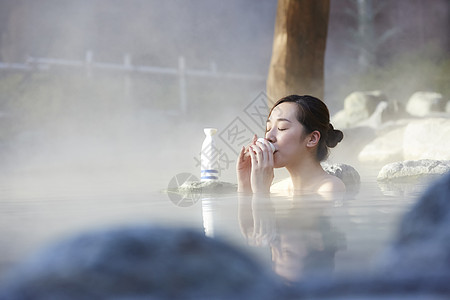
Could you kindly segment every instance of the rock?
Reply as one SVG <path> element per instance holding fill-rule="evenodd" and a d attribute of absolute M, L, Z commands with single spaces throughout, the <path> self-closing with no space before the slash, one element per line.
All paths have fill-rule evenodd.
<path fill-rule="evenodd" d="M 393 242 L 388 249 L 379 259 L 376 263 L 376 269 L 370 273 L 355 273 L 333 278 L 309 278 L 294 287 L 297 299 L 405 299 L 438 300 L 448 299 L 450 292 L 450 258 L 450 173 L 443 175 L 427 189 L 409 212 L 404 215 L 400 224 L 399 229 Z"/>
<path fill-rule="evenodd" d="M 344 161 L 352 163 L 357 163 L 357 157 L 361 150 L 368 144 L 376 138 L 376 134 L 374 129 L 369 127 L 355 127 L 351 128 L 343 129 L 344 138 L 342 142 L 335 148 L 331 149 L 331 155 L 335 161 Z"/>
<path fill-rule="evenodd" d="M 396 161 L 403 160 L 403 139 L 405 128 L 401 127 L 393 130 L 382 135 L 376 138 L 362 149 L 358 156 L 358 160 L 362 162 L 377 163 L 381 163 L 392 162 Z"/>
<path fill-rule="evenodd" d="M 352 92 L 344 101 L 344 109 L 338 112 L 331 117 L 330 121 L 335 128 L 341 129 L 356 127 L 366 127 L 377 128 L 385 122 L 403 115 L 403 109 L 397 101 L 388 101 L 386 95 L 379 91 L 370 91 L 368 92 Z"/>
<path fill-rule="evenodd" d="M 380 136 L 388 133 L 396 129 L 404 128 L 409 124 L 414 121 L 418 119 L 415 118 L 402 118 L 395 120 L 391 120 L 383 123 L 376 131 L 377 136 Z"/>
<path fill-rule="evenodd" d="M 387 196 L 394 197 L 401 197 L 406 195 L 410 196 L 413 195 L 417 195 L 422 192 L 424 187 L 432 181 L 433 177 L 430 176 L 426 178 L 418 178 L 413 180 L 405 181 L 407 182 L 401 181 L 378 181 L 377 183 L 380 190 L 382 194 Z"/>
<path fill-rule="evenodd" d="M 178 193 L 197 193 L 218 194 L 231 193 L 237 191 L 237 184 L 230 183 L 221 181 L 187 181 L 178 187 Z"/>
<path fill-rule="evenodd" d="M 384 166 L 380 171 L 377 177 L 377 181 L 401 181 L 405 182 L 418 179 L 418 178 L 430 176 L 438 176 L 450 171 L 450 161 L 444 161 L 424 159 L 425 160 L 411 161 L 407 161 L 391 163 Z"/>
<path fill-rule="evenodd" d="M 372 115 L 379 103 L 383 101 L 387 103 L 388 101 L 386 95 L 379 91 L 372 91 L 368 92 L 354 92 L 349 95 L 344 101 L 344 109 L 347 117 L 347 121 L 348 127 L 352 126 L 362 121 L 368 119 Z"/>
<path fill-rule="evenodd" d="M 334 128 L 342 130 L 342 129 L 347 128 L 350 126 L 347 115 L 345 110 L 340 110 L 332 116 L 331 115 L 330 122 Z"/>
<path fill-rule="evenodd" d="M 339 178 L 343 181 L 346 186 L 347 194 L 354 195 L 359 192 L 360 184 L 360 176 L 356 169 L 349 165 L 340 163 L 335 164 L 331 164 L 327 162 L 322 162 L 321 164 L 323 168 L 327 173 L 335 176 Z"/>
<path fill-rule="evenodd" d="M 426 119 L 413 121 L 406 126 L 403 141 L 404 159 L 407 160 L 432 159 L 437 160 L 450 160 L 450 119 L 446 118 L 430 118 Z"/>
<path fill-rule="evenodd" d="M 450 247 L 450 172 L 443 175 L 429 186 L 412 208 L 403 217 L 393 243 L 380 259 L 386 272 L 400 276 L 411 276 L 411 274 L 424 277 L 440 275 L 450 280 L 450 259 L 449 259 Z"/>
<path fill-rule="evenodd" d="M 276 299 L 279 294 L 283 298 L 284 290 L 280 288 L 275 277 L 246 255 L 223 242 L 206 237 L 202 233 L 186 229 L 174 229 L 145 226 L 130 226 L 83 233 L 61 241 L 43 251 L 24 264 L 6 281 L 0 294 L 0 299 L 153 299 Z"/>
<path fill-rule="evenodd" d="M 434 112 L 445 112 L 446 107 L 446 102 L 443 98 L 441 94 L 433 92 L 428 92 L 420 91 L 422 92 L 417 92 L 412 95 L 408 101 L 406 106 L 406 110 L 410 115 L 415 116 L 421 117 L 426 116 Z"/>
<path fill-rule="evenodd" d="M 383 122 L 383 112 L 387 110 L 388 106 L 388 104 L 386 101 L 382 101 L 377 104 L 377 105 L 374 112 L 366 119 L 356 124 L 358 126 L 365 126 L 373 128 L 377 128 L 380 127 Z"/>

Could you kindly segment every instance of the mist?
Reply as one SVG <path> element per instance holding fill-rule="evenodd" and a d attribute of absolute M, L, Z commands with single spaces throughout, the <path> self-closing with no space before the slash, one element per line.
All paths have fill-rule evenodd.
<path fill-rule="evenodd" d="M 231 1 L 226 4 L 219 1 L 132 1 L 125 3 L 106 1 L 29 1 L 18 4 L 5 3 L 11 14 L 3 16 L 6 27 L 2 44 L 2 62 L 21 63 L 40 58 L 58 59 L 65 63 L 86 61 L 88 55 L 93 63 L 123 65 L 126 56 L 133 66 L 173 69 L 178 72 L 180 58 L 185 61 L 186 70 L 214 70 L 218 73 L 240 73 L 261 77 L 256 80 L 242 81 L 238 79 L 186 76 L 184 107 L 181 102 L 179 77 L 175 74 L 131 72 L 53 64 L 37 72 L 5 71 L 3 95 L 2 126 L 4 133 L 2 156 L 3 169 L 11 171 L 71 173 L 76 172 L 143 172 L 149 185 L 166 173 L 166 184 L 178 171 L 196 172 L 194 156 L 198 156 L 203 138 L 203 126 L 222 127 L 264 88 L 264 78 L 270 56 L 275 7 L 270 1 L 258 2 Z"/>
<path fill-rule="evenodd" d="M 182 172 L 199 173 L 197 159 L 204 136 L 202 129 L 206 127 L 226 128 L 237 116 L 260 136 L 263 131 L 245 116 L 245 108 L 263 93 L 270 60 L 277 1 L 210 1 L 204 0 L 180 1 L 69 1 L 41 0 L 37 1 L 3 1 L 0 18 L 2 32 L 0 61 L 10 67 L 1 70 L 0 143 L 1 172 L 4 180 L 14 180 L 23 176 L 67 182 L 65 176 L 89 180 L 115 176 L 125 185 L 148 185 L 155 189 L 163 189 L 173 175 Z M 355 1 L 331 1 L 331 7 L 325 67 L 325 100 L 332 114 L 342 108 L 344 98 L 354 90 L 383 90 L 390 97 L 404 103 L 413 92 L 423 89 L 434 90 L 448 96 L 449 91 L 445 84 L 437 84 L 428 76 L 442 71 L 437 67 L 449 55 L 448 1 L 402 1 L 374 8 L 374 39 L 369 46 L 376 58 L 364 70 L 357 58 L 363 39 L 355 33 L 358 28 Z M 228 159 L 222 178 L 233 182 L 235 151 L 221 143 Z M 180 67 L 187 72 L 184 81 L 180 81 Z M 423 66 L 415 67 L 417 57 L 423 57 Z M 143 72 L 145 68 L 160 68 L 158 72 Z M 393 33 L 383 38 L 379 38 L 393 27 Z"/>
<path fill-rule="evenodd" d="M 0 220 L 0 282 L 5 271 L 20 262 L 24 256 L 57 236 L 66 236 L 73 231 L 100 225 L 133 222 L 151 222 L 171 225 L 178 224 L 209 230 L 227 218 L 235 223 L 224 226 L 235 234 L 231 239 L 241 238 L 234 210 L 235 201 L 208 201 L 187 207 L 176 206 L 168 198 L 167 187 L 178 174 L 191 174 L 200 179 L 200 155 L 205 126 L 218 128 L 216 139 L 220 157 L 220 181 L 236 183 L 235 165 L 239 147 L 246 140 L 237 138 L 238 124 L 247 134 L 263 136 L 268 103 L 278 99 L 268 99 L 265 93 L 272 49 L 277 3 L 273 0 L 21 0 L 1 0 L 0 5 L 0 201 L 2 208 Z M 352 92 L 380 90 L 401 108 L 416 91 L 434 91 L 449 99 L 450 49 L 449 0 L 409 0 L 381 1 L 331 0 L 325 63 L 324 100 L 333 115 L 343 108 L 345 98 Z M 360 263 L 359 258 L 369 259 L 387 236 L 395 220 L 407 201 L 386 201 L 372 175 L 361 189 L 367 210 L 360 203 L 338 211 L 339 226 L 348 230 L 349 251 L 345 254 L 340 267 L 346 271 L 348 259 L 352 266 Z M 355 149 L 347 137 L 335 149 L 339 163 L 356 163 L 356 155 L 346 151 Z M 358 3 L 370 4 L 370 14 L 362 15 Z M 275 176 L 283 176 L 283 170 L 276 170 Z"/>

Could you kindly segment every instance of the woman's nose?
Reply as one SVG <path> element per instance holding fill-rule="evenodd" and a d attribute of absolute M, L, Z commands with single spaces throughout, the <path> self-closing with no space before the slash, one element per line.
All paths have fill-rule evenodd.
<path fill-rule="evenodd" d="M 274 133 L 273 129 L 270 130 L 266 132 L 265 137 L 269 142 L 274 143 L 276 142 L 276 135 Z"/>

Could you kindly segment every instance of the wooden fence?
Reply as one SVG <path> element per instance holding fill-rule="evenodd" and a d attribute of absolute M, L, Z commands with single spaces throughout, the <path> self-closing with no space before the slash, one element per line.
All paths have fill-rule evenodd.
<path fill-rule="evenodd" d="M 186 68 L 185 58 L 181 55 L 178 59 L 178 68 L 138 65 L 133 65 L 131 55 L 127 54 L 124 55 L 123 62 L 119 64 L 93 61 L 94 56 L 92 51 L 86 51 L 85 60 L 73 60 L 49 58 L 28 57 L 24 63 L 8 63 L 0 62 L 0 69 L 32 72 L 33 71 L 49 71 L 53 67 L 60 67 L 81 69 L 85 68 L 87 77 L 91 77 L 94 70 L 105 70 L 124 73 L 124 78 L 125 94 L 129 96 L 131 87 L 131 74 L 164 74 L 178 77 L 179 91 L 179 109 L 182 113 L 186 113 L 188 106 L 187 91 L 187 77 L 195 77 L 218 78 L 248 81 L 265 81 L 265 77 L 260 75 L 228 72 L 219 72 L 215 63 L 212 62 L 209 69 L 190 69 Z"/>

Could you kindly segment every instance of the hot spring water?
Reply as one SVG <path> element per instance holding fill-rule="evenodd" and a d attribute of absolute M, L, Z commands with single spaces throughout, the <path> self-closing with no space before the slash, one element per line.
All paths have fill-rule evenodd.
<path fill-rule="evenodd" d="M 37 248 L 68 234 L 89 228 L 132 223 L 148 223 L 195 228 L 212 237 L 223 239 L 249 253 L 284 277 L 290 279 L 324 271 L 331 274 L 337 274 L 359 270 L 370 270 L 376 259 L 394 234 L 399 218 L 417 197 L 425 186 L 416 186 L 405 193 L 383 190 L 376 182 L 377 173 L 374 169 L 362 170 L 360 192 L 352 198 L 341 201 L 319 201 L 315 199 L 296 199 L 273 196 L 271 204 L 261 203 L 257 209 L 249 210 L 248 199 L 239 199 L 236 193 L 216 195 L 198 194 L 182 202 L 174 201 L 174 196 L 162 191 L 167 188 L 167 182 L 155 173 L 152 186 L 146 176 L 133 176 L 133 180 L 127 180 L 129 174 L 108 172 L 104 174 L 79 174 L 62 176 L 58 173 L 51 175 L 26 174 L 4 177 L 0 182 L 0 276 Z"/>

